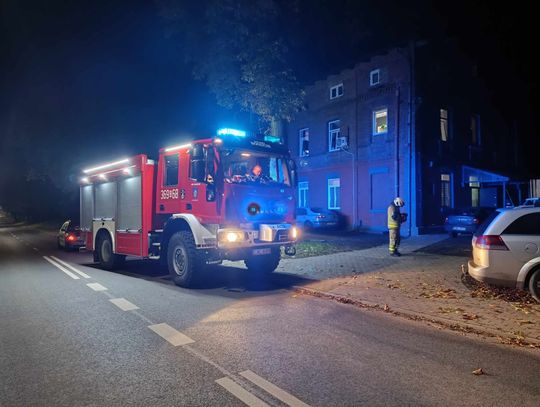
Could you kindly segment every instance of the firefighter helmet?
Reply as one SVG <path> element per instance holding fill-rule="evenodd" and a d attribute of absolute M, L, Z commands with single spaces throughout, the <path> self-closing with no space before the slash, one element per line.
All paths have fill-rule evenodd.
<path fill-rule="evenodd" d="M 394 202 L 394 205 L 398 207 L 401 207 L 405 205 L 405 203 L 402 198 L 398 197 L 396 197 L 393 202 Z"/>

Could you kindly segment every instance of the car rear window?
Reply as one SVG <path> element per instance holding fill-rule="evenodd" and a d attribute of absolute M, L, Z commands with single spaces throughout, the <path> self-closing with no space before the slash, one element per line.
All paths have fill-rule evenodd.
<path fill-rule="evenodd" d="M 475 232 L 474 235 L 477 236 L 483 235 L 488 226 L 501 214 L 501 212 L 496 210 L 490 214 L 489 215 L 480 225 Z"/>
<path fill-rule="evenodd" d="M 511 223 L 503 232 L 503 234 L 524 235 L 540 235 L 540 212 L 536 212 L 523 215 Z"/>

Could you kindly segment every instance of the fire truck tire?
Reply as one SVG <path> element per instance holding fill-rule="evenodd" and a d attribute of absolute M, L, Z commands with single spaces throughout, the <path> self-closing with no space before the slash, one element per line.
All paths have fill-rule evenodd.
<path fill-rule="evenodd" d="M 194 239 L 192 235 L 189 231 L 180 231 L 173 234 L 169 240 L 167 254 L 167 261 L 169 273 L 174 283 L 179 286 L 187 288 L 191 287 L 196 281 L 197 274 L 202 271 L 203 263 L 201 258 L 197 251 Z"/>
<path fill-rule="evenodd" d="M 112 241 L 110 236 L 106 235 L 101 237 L 98 241 L 97 247 L 98 251 L 98 259 L 101 267 L 107 270 L 112 270 L 122 265 L 125 260 L 125 256 L 119 255 L 113 253 L 112 245 Z"/>
<path fill-rule="evenodd" d="M 251 256 L 245 259 L 244 262 L 246 266 L 251 273 L 263 274 L 264 275 L 272 273 L 278 267 L 280 260 L 280 252 L 279 248 L 272 248 L 271 254 L 265 255 Z"/>

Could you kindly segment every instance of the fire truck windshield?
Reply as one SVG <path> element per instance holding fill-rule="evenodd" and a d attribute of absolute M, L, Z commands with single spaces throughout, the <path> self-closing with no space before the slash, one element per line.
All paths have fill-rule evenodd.
<path fill-rule="evenodd" d="M 265 185 L 274 185 L 278 184 L 291 186 L 291 179 L 286 157 L 278 155 L 274 155 L 257 152 L 236 150 L 230 152 L 230 154 L 224 156 L 223 161 L 224 180 L 228 183 L 257 183 Z"/>

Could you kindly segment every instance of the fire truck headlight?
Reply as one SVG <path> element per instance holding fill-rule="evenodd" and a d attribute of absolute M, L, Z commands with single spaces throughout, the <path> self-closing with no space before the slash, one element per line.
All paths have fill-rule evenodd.
<path fill-rule="evenodd" d="M 295 226 L 293 226 L 290 230 L 289 235 L 290 233 L 290 238 L 293 240 L 297 240 L 299 236 L 299 229 Z"/>
<path fill-rule="evenodd" d="M 219 241 L 226 243 L 236 243 L 241 242 L 245 240 L 245 233 L 242 231 L 229 230 L 225 230 L 219 233 Z"/>

